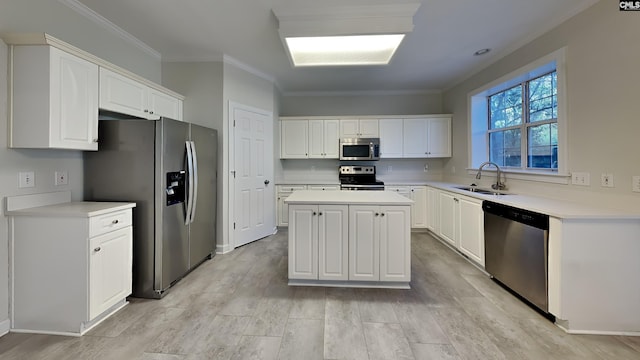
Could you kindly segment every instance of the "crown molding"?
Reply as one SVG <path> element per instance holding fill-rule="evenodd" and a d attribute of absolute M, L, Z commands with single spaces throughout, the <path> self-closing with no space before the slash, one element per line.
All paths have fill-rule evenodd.
<path fill-rule="evenodd" d="M 301 91 L 283 92 L 282 96 L 289 97 L 317 97 L 340 96 L 392 96 L 415 95 L 433 95 L 442 94 L 442 90 L 430 89 L 423 89 L 421 90 L 373 90 L 351 91 Z"/>
<path fill-rule="evenodd" d="M 127 32 L 126 31 L 91 9 L 85 5 L 76 0 L 58 0 L 59 2 L 75 11 L 81 15 L 118 36 L 141 50 L 156 59 L 161 61 L 161 54 L 137 38 Z"/>
<path fill-rule="evenodd" d="M 257 69 L 238 60 L 232 57 L 225 54 L 223 57 L 223 63 L 232 65 L 247 72 L 251 73 L 251 74 L 268 81 L 273 83 L 278 86 L 277 82 L 274 76 L 268 74 Z"/>

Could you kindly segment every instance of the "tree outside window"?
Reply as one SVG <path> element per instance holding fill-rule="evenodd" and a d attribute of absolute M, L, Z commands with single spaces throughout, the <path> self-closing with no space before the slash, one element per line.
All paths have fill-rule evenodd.
<path fill-rule="evenodd" d="M 489 152 L 489 159 L 502 167 L 558 170 L 557 83 L 557 71 L 553 71 L 487 97 L 489 120 L 488 128 Z"/>

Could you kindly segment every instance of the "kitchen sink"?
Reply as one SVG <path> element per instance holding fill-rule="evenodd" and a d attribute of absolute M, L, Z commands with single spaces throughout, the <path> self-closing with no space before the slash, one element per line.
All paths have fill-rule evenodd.
<path fill-rule="evenodd" d="M 510 195 L 507 193 L 505 193 L 493 190 L 485 189 L 478 188 L 474 186 L 458 186 L 460 187 L 455 187 L 455 188 L 466 191 L 473 192 L 480 194 L 489 195 Z"/>

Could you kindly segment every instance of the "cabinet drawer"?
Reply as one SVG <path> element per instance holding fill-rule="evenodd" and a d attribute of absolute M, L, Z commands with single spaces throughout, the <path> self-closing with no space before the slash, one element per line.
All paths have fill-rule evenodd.
<path fill-rule="evenodd" d="M 90 223 L 89 236 L 92 237 L 103 234 L 132 225 L 132 211 L 129 209 L 127 210 L 118 211 L 102 215 L 96 216 L 90 218 Z"/>
<path fill-rule="evenodd" d="M 311 190 L 332 190 L 330 191 L 340 190 L 340 189 L 339 185 L 309 185 L 308 189 Z"/>
<path fill-rule="evenodd" d="M 298 190 L 306 190 L 308 186 L 304 185 L 279 185 L 277 191 L 281 193 L 292 192 Z"/>

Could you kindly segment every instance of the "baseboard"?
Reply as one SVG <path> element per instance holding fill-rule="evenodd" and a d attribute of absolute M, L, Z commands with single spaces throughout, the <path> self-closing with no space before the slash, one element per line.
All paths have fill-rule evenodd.
<path fill-rule="evenodd" d="M 225 254 L 235 249 L 228 244 L 225 245 L 217 245 L 216 248 L 216 254 Z"/>
<path fill-rule="evenodd" d="M 10 321 L 9 319 L 5 319 L 0 322 L 0 337 L 1 337 L 7 334 L 10 330 Z"/>

